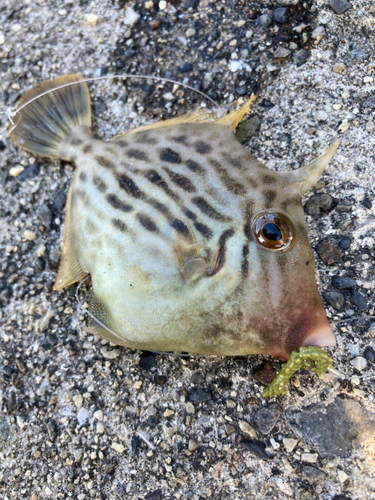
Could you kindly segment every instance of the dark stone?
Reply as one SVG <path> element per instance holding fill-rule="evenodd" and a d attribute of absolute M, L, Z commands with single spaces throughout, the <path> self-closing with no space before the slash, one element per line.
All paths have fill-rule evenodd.
<path fill-rule="evenodd" d="M 147 494 L 144 498 L 144 500 L 163 500 L 164 498 L 164 496 L 162 490 L 158 489 L 159 490 L 156 490 Z"/>
<path fill-rule="evenodd" d="M 294 52 L 294 62 L 296 65 L 296 67 L 300 67 L 307 62 L 307 61 L 310 57 L 310 52 L 307 51 L 303 49 L 301 49 Z"/>
<path fill-rule="evenodd" d="M 361 203 L 365 208 L 370 209 L 372 208 L 372 203 L 371 199 L 367 196 L 365 196 L 365 197 L 362 201 Z"/>
<path fill-rule="evenodd" d="M 324 263 L 330 265 L 341 261 L 342 254 L 328 239 L 324 239 L 319 242 L 317 246 L 317 252 Z"/>
<path fill-rule="evenodd" d="M 323 292 L 323 296 L 326 301 L 335 309 L 339 311 L 342 310 L 345 300 L 344 296 L 340 292 L 332 291 L 326 291 L 328 292 Z"/>
<path fill-rule="evenodd" d="M 146 95 L 149 96 L 153 93 L 155 87 L 147 84 L 143 84 L 145 85 L 141 85 L 140 87 L 143 92 L 145 92 Z M 127 101 L 127 96 L 126 99 Z"/>
<path fill-rule="evenodd" d="M 143 351 L 141 357 L 139 364 L 141 367 L 143 369 L 147 371 L 153 366 L 156 355 L 157 354 L 149 352 L 147 351 Z"/>
<path fill-rule="evenodd" d="M 369 97 L 364 101 L 362 102 L 361 107 L 366 108 L 375 109 L 375 95 L 373 95 Z"/>
<path fill-rule="evenodd" d="M 93 103 L 93 111 L 95 115 L 99 115 L 106 111 L 107 107 L 105 103 L 101 101 L 95 101 L 97 102 Z"/>
<path fill-rule="evenodd" d="M 115 62 L 116 68 L 118 69 L 122 69 L 124 67 L 124 63 L 121 59 L 117 59 Z"/>
<path fill-rule="evenodd" d="M 357 310 L 363 311 L 367 309 L 367 301 L 366 299 L 361 293 L 354 289 L 350 289 L 350 294 L 351 302 L 359 309 Z"/>
<path fill-rule="evenodd" d="M 66 192 L 63 190 L 60 191 L 59 190 L 55 196 L 53 203 L 53 210 L 58 213 L 59 212 L 65 207 L 66 196 Z"/>
<path fill-rule="evenodd" d="M 246 449 L 259 458 L 260 458 L 264 460 L 268 460 L 272 458 L 266 451 L 266 443 L 263 442 L 258 440 L 243 440 L 242 443 L 245 447 Z"/>
<path fill-rule="evenodd" d="M 50 228 L 52 220 L 52 214 L 48 206 L 46 205 L 42 205 L 37 208 L 37 215 L 41 221 L 43 225 L 47 228 Z"/>
<path fill-rule="evenodd" d="M 342 238 L 339 243 L 339 247 L 344 250 L 347 250 L 350 246 L 351 242 L 351 238 L 347 236 L 342 237 Z"/>
<path fill-rule="evenodd" d="M 252 137 L 258 134 L 261 125 L 261 121 L 258 115 L 252 115 L 244 121 L 240 123 L 236 131 L 236 137 L 238 141 L 242 143 L 245 142 Z"/>
<path fill-rule="evenodd" d="M 128 58 L 129 58 L 135 55 L 136 53 L 136 51 L 135 50 L 130 48 L 131 49 L 127 49 L 124 53 L 124 55 Z"/>
<path fill-rule="evenodd" d="M 131 446 L 133 453 L 136 452 L 137 449 L 139 445 L 140 439 L 138 435 L 134 434 L 132 437 L 131 442 Z"/>
<path fill-rule="evenodd" d="M 332 284 L 335 288 L 342 289 L 346 289 L 354 287 L 356 284 L 355 280 L 351 278 L 338 276 L 339 275 L 336 275 L 332 277 Z"/>
<path fill-rule="evenodd" d="M 314 480 L 318 481 L 322 481 L 326 479 L 326 474 L 322 471 L 321 470 L 316 468 L 316 467 L 305 465 L 302 470 L 303 474 L 310 480 L 314 481 Z"/>
<path fill-rule="evenodd" d="M 0 440 L 5 441 L 8 439 L 10 432 L 10 427 L 7 418 L 4 416 L 0 418 Z"/>
<path fill-rule="evenodd" d="M 53 334 L 47 334 L 45 340 L 45 341 L 42 345 L 43 348 L 47 350 L 57 345 L 58 343 L 58 338 Z"/>
<path fill-rule="evenodd" d="M 305 211 L 310 215 L 318 215 L 322 212 L 327 212 L 331 210 L 333 206 L 333 199 L 331 195 L 325 194 L 316 194 L 311 197 L 305 204 Z"/>
<path fill-rule="evenodd" d="M 278 404 L 272 404 L 267 407 L 262 408 L 256 412 L 253 418 L 253 423 L 263 435 L 269 434 L 276 424 L 280 417 L 281 413 L 277 405 Z"/>
<path fill-rule="evenodd" d="M 4 151 L 6 148 L 6 147 L 3 141 L 0 140 L 0 152 Z"/>
<path fill-rule="evenodd" d="M 216 28 L 215 28 L 211 31 L 210 36 L 212 40 L 217 40 L 220 36 L 220 31 Z"/>
<path fill-rule="evenodd" d="M 352 65 L 357 64 L 364 60 L 366 56 L 365 52 L 360 48 L 355 46 L 353 46 L 352 50 L 351 50 L 345 54 L 344 58 L 344 62 L 347 67 L 351 67 Z"/>
<path fill-rule="evenodd" d="M 254 372 L 254 377 L 261 383 L 266 386 L 270 384 L 276 375 L 277 373 L 273 365 L 270 361 L 265 361 L 261 366 L 256 368 Z"/>
<path fill-rule="evenodd" d="M 188 8 L 196 9 L 198 7 L 200 0 L 185 0 L 185 7 Z"/>
<path fill-rule="evenodd" d="M 243 96 L 247 94 L 247 89 L 246 85 L 243 85 L 235 88 L 235 92 L 240 96 Z"/>
<path fill-rule="evenodd" d="M 330 0 L 330 5 L 332 9 L 336 14 L 340 15 L 342 14 L 351 8 L 352 8 L 352 5 L 348 2 L 345 0 Z"/>
<path fill-rule="evenodd" d="M 35 177 L 39 174 L 41 164 L 37 162 L 27 167 L 18 175 L 17 179 L 22 181 L 31 179 Z"/>
<path fill-rule="evenodd" d="M 194 402 L 205 402 L 210 400 L 213 398 L 211 390 L 203 388 L 198 387 L 194 387 L 188 390 L 188 400 Z"/>
<path fill-rule="evenodd" d="M 355 92 L 353 95 L 353 100 L 356 102 L 360 102 L 364 100 L 367 96 L 367 93 L 362 91 L 358 91 L 360 92 Z"/>
<path fill-rule="evenodd" d="M 122 94 L 119 99 L 119 100 L 125 104 L 127 103 L 128 98 L 127 94 Z"/>
<path fill-rule="evenodd" d="M 279 23 L 286 23 L 288 20 L 288 12 L 287 8 L 283 7 L 278 7 L 272 11 L 272 20 Z"/>
<path fill-rule="evenodd" d="M 274 104 L 270 101 L 266 99 L 264 99 L 260 102 L 259 106 L 263 107 L 267 109 L 270 109 L 274 107 L 276 105 Z"/>
<path fill-rule="evenodd" d="M 217 93 L 213 90 L 209 90 L 207 93 L 208 97 L 210 97 L 212 100 L 217 101 L 218 97 Z"/>
<path fill-rule="evenodd" d="M 342 494 L 338 494 L 334 496 L 331 500 L 352 500 L 352 498 L 348 496 Z"/>
<path fill-rule="evenodd" d="M 368 361 L 373 362 L 375 361 L 375 349 L 371 346 L 366 346 L 366 348 L 364 350 L 364 356 Z"/>
<path fill-rule="evenodd" d="M 184 63 L 183 65 L 179 66 L 178 70 L 180 74 L 181 73 L 187 73 L 193 71 L 193 65 L 190 63 Z"/>
<path fill-rule="evenodd" d="M 107 67 L 102 67 L 101 69 L 100 67 L 99 74 L 100 76 L 104 76 L 108 74 L 109 70 L 109 68 Z"/>
<path fill-rule="evenodd" d="M 47 423 L 47 430 L 50 440 L 50 441 L 54 442 L 56 440 L 58 429 L 58 427 L 55 421 L 51 420 Z"/>
<path fill-rule="evenodd" d="M 44 271 L 46 266 L 46 263 L 44 258 L 42 257 L 37 257 L 35 260 L 35 265 L 38 271 Z"/>
<path fill-rule="evenodd" d="M 195 385 L 200 385 L 204 384 L 205 376 L 200 372 L 198 371 L 193 373 L 190 379 L 190 382 Z"/>
<path fill-rule="evenodd" d="M 259 26 L 264 28 L 268 27 L 271 23 L 271 19 L 269 15 L 267 14 L 262 14 L 257 20 L 257 22 Z"/>
<path fill-rule="evenodd" d="M 355 400 L 336 398 L 332 403 L 326 406 L 323 402 L 310 405 L 302 408 L 290 407 L 286 412 L 286 418 L 288 419 L 291 430 L 301 438 L 307 444 L 316 450 L 322 458 L 334 456 L 345 458 L 349 457 L 353 449 L 361 446 L 368 438 L 371 432 L 375 432 L 375 415 L 362 407 L 360 403 Z"/>

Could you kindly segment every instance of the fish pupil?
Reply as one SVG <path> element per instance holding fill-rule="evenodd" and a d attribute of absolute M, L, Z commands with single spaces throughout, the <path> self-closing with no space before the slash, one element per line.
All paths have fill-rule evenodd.
<path fill-rule="evenodd" d="M 262 231 L 265 238 L 272 241 L 280 241 L 282 238 L 282 233 L 279 227 L 274 223 L 268 223 L 263 226 Z"/>

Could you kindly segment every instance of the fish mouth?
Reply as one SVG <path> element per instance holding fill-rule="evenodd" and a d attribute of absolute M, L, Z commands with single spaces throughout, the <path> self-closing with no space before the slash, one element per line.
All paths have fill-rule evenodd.
<path fill-rule="evenodd" d="M 336 340 L 331 327 L 327 319 L 326 325 L 320 326 L 306 337 L 303 342 L 301 346 L 308 347 L 306 346 L 327 347 L 332 347 L 336 345 Z"/>

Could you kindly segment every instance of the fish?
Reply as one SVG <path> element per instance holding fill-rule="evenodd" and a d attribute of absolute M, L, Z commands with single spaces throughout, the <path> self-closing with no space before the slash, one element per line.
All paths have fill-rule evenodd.
<path fill-rule="evenodd" d="M 201 109 L 175 118 L 129 130 L 107 142 L 95 138 L 91 128 L 91 106 L 89 89 L 82 75 L 74 74 L 47 81 L 26 92 L 19 102 L 9 136 L 17 145 L 37 156 L 60 159 L 76 164 L 68 194 L 62 240 L 62 255 L 54 290 L 61 290 L 89 275 L 93 281 L 88 310 L 95 320 L 97 334 L 117 345 L 143 350 L 193 353 L 224 356 L 263 354 L 285 359 L 302 346 L 335 346 L 335 339 L 317 288 L 313 250 L 309 242 L 301 197 L 312 189 L 337 150 L 338 140 L 320 157 L 297 170 L 273 172 L 255 158 L 236 139 L 234 131 L 249 108 L 251 99 L 238 109 L 220 118 Z"/>

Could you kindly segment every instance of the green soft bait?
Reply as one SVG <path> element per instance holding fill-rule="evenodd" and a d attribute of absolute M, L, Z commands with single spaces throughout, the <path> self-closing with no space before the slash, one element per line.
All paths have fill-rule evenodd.
<path fill-rule="evenodd" d="M 266 388 L 261 395 L 264 397 L 274 397 L 283 394 L 287 394 L 286 385 L 293 375 L 301 368 L 308 370 L 315 371 L 319 376 L 329 369 L 333 369 L 332 365 L 333 361 L 326 352 L 318 347 L 309 346 L 307 347 L 302 347 L 297 351 L 292 352 L 290 359 L 284 364 L 280 372 Z"/>

